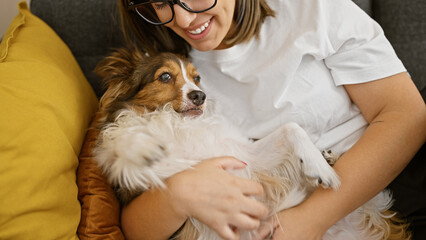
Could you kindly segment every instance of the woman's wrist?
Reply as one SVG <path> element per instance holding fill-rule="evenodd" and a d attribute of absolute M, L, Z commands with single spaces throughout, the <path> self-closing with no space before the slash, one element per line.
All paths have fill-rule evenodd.
<path fill-rule="evenodd" d="M 338 217 L 339 214 L 327 208 L 327 206 L 317 206 L 318 201 L 314 199 L 307 199 L 305 202 L 296 207 L 296 214 L 300 215 L 300 219 L 306 219 L 308 225 L 310 229 L 313 229 L 316 234 L 320 234 L 322 237 L 326 233 L 328 229 L 334 225 L 341 217 Z M 323 189 L 317 189 L 317 191 L 328 191 Z M 321 192 L 316 194 L 322 194 Z"/>
<path fill-rule="evenodd" d="M 168 202 L 171 209 L 175 214 L 176 217 L 184 222 L 190 215 L 185 205 L 186 200 L 181 196 L 185 196 L 185 191 L 184 182 L 185 172 L 180 172 L 168 178 L 165 182 L 167 190 L 163 193 Z"/>

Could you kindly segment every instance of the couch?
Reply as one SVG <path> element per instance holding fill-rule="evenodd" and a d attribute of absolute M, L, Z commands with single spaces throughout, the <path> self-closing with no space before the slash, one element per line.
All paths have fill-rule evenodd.
<path fill-rule="evenodd" d="M 96 132 L 89 126 L 96 113 L 98 101 L 104 90 L 93 70 L 97 63 L 115 48 L 122 46 L 124 42 L 119 29 L 119 20 L 117 16 L 116 0 L 32 0 L 30 8 L 20 2 L 20 12 L 11 24 L 0 45 L 0 167 L 0 239 L 124 239 L 120 229 L 118 203 L 114 198 L 114 194 L 99 170 L 90 160 L 91 153 L 87 151 L 96 138 Z M 381 25 L 396 51 L 410 73 L 424 99 L 426 99 L 426 2 L 422 0 L 353 0 Z M 389 187 L 396 197 L 395 208 L 411 221 L 413 229 L 419 232 L 426 229 L 426 155 L 424 145 L 411 163 Z M 414 235 L 415 240 L 426 235 Z"/>

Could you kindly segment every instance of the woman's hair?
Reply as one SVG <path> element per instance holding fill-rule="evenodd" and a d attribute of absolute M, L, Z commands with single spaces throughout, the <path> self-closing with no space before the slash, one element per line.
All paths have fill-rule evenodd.
<path fill-rule="evenodd" d="M 158 26 L 148 23 L 133 11 L 128 10 L 128 0 L 118 0 L 122 29 L 127 44 L 138 47 L 143 51 L 151 55 L 155 55 L 161 52 L 171 52 L 187 56 L 191 48 L 188 43 L 169 28 L 163 25 Z M 274 11 L 267 5 L 266 0 L 236 0 L 234 16 L 235 28 L 230 36 L 225 39 L 227 45 L 233 45 L 250 40 L 253 37 L 258 36 L 262 24 L 267 16 L 275 16 Z"/>

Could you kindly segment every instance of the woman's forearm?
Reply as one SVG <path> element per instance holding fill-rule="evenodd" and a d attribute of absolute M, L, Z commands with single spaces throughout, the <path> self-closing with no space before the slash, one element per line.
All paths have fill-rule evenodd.
<path fill-rule="evenodd" d="M 420 95 L 406 74 L 402 73 L 383 80 L 367 83 L 368 87 L 360 85 L 348 87 L 349 92 L 370 124 L 359 141 L 341 157 L 334 167 L 341 179 L 342 183 L 341 187 L 338 191 L 319 189 L 305 202 L 300 206 L 312 212 L 316 212 L 322 216 L 328 216 L 328 220 L 322 219 L 323 227 L 327 228 L 373 197 L 387 186 L 403 169 L 409 162 L 415 153 L 426 140 L 426 107 Z M 380 92 L 380 88 L 388 88 L 388 91 Z M 375 108 L 372 103 L 382 107 Z M 398 91 L 392 90 L 399 87 Z M 383 104 L 379 105 L 381 100 Z"/>
<path fill-rule="evenodd" d="M 333 224 L 373 197 L 387 186 L 403 169 L 408 163 L 422 143 L 425 139 L 425 124 L 414 124 L 424 129 L 409 129 L 404 125 L 405 117 L 392 116 L 390 113 L 388 116 L 381 116 L 382 120 L 369 126 L 364 135 L 356 145 L 341 157 L 334 167 L 341 179 L 342 185 L 338 191 L 319 189 L 301 206 L 309 212 L 315 212 L 319 215 L 324 216 L 329 216 L 328 220 L 322 219 L 321 221 L 325 230 Z"/>
<path fill-rule="evenodd" d="M 171 204 L 170 206 L 168 192 L 163 190 L 154 189 L 146 192 L 136 198 L 127 206 L 123 208 L 121 218 L 123 230 L 127 239 L 147 239 L 151 240 L 162 239 L 167 239 L 185 222 L 186 218 L 175 212 Z"/>

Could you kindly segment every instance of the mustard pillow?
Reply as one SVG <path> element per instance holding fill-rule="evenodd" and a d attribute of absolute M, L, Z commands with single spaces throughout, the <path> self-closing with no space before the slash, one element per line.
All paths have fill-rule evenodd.
<path fill-rule="evenodd" d="M 0 239 L 11 239 L 15 240 L 26 239 L 77 239 L 76 231 L 80 220 L 81 207 L 77 198 L 76 172 L 78 157 L 89 122 L 97 108 L 97 99 L 70 50 L 49 26 L 30 12 L 25 2 L 18 4 L 19 13 L 12 22 L 0 45 Z"/>

